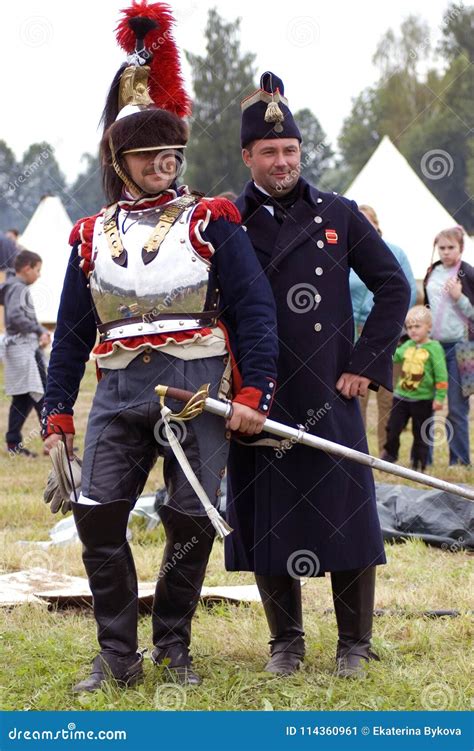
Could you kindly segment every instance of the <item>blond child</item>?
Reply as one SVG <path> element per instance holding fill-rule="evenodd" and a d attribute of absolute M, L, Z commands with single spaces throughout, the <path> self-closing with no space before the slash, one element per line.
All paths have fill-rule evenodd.
<path fill-rule="evenodd" d="M 409 339 L 397 348 L 393 362 L 402 364 L 402 371 L 394 391 L 393 403 L 387 427 L 387 437 L 382 458 L 395 463 L 398 457 L 401 434 L 411 417 L 412 422 L 413 444 L 411 455 L 413 468 L 424 471 L 428 460 L 433 411 L 441 410 L 446 396 L 448 376 L 444 351 L 440 343 L 429 338 L 432 322 L 430 309 L 418 304 L 409 310 L 405 324 Z"/>

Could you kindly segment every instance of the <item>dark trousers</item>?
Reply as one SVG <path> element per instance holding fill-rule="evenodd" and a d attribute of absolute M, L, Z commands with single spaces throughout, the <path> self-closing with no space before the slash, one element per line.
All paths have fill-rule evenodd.
<path fill-rule="evenodd" d="M 39 420 L 41 417 L 41 412 L 43 404 L 43 398 L 38 402 L 34 401 L 29 394 L 13 395 L 9 413 L 8 428 L 6 435 L 6 440 L 7 444 L 13 444 L 16 446 L 22 442 L 22 429 L 24 424 L 32 409 L 36 410 Z"/>
<path fill-rule="evenodd" d="M 397 461 L 400 444 L 400 435 L 410 419 L 412 420 L 413 445 L 411 454 L 413 467 L 425 469 L 428 459 L 430 446 L 429 441 L 431 423 L 427 422 L 433 416 L 432 400 L 402 400 L 394 397 L 392 408 L 387 426 L 387 439 L 384 447 L 391 460 Z"/>
<path fill-rule="evenodd" d="M 22 442 L 22 429 L 25 422 L 33 408 L 36 410 L 39 419 L 41 420 L 41 413 L 43 405 L 43 399 L 37 402 L 33 400 L 29 393 L 28 394 L 13 395 L 9 413 L 8 428 L 6 435 L 6 440 L 7 444 L 13 444 L 16 446 Z M 39 349 L 35 352 L 35 358 L 44 388 L 46 387 L 47 374 L 42 355 Z"/>

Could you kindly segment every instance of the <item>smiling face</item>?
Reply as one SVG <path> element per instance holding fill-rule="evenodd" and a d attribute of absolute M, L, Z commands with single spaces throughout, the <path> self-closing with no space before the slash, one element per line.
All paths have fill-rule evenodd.
<path fill-rule="evenodd" d="M 144 193 L 153 195 L 160 193 L 170 187 L 175 180 L 178 174 L 181 161 L 181 154 L 171 149 L 165 150 L 139 151 L 123 155 L 125 167 L 129 175 L 136 184 Z"/>
<path fill-rule="evenodd" d="M 296 184 L 300 176 L 301 166 L 301 150 L 299 141 L 295 138 L 270 139 L 258 140 L 243 150 L 242 155 L 245 165 L 250 169 L 254 182 L 268 192 L 271 196 L 276 197 L 284 195 L 291 191 Z"/>

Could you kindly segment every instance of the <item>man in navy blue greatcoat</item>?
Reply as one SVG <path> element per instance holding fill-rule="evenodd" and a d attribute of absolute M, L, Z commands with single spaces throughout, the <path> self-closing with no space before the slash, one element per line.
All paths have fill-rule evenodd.
<path fill-rule="evenodd" d="M 237 202 L 245 226 L 273 290 L 277 305 L 280 354 L 276 392 L 271 417 L 275 419 L 364 452 L 368 451 L 357 396 L 366 394 L 368 386 L 392 389 L 392 358 L 409 302 L 409 288 L 398 262 L 354 202 L 333 193 L 323 193 L 300 177 L 301 136 L 284 96 L 282 81 L 271 73 L 263 74 L 260 89 L 242 102 L 242 155 L 252 177 Z M 255 572 L 271 633 L 271 658 L 266 669 L 275 674 L 290 674 L 299 667 L 304 655 L 300 576 L 318 576 L 330 571 L 338 630 L 337 673 L 341 676 L 361 675 L 367 660 L 376 655 L 370 650 L 376 566 L 386 562 L 376 506 L 373 477 L 370 468 L 311 449 L 266 437 L 253 446 L 231 442 L 228 520 L 235 531 L 226 541 L 226 568 Z M 374 307 L 355 346 L 348 276 L 352 267 L 374 294 Z"/>

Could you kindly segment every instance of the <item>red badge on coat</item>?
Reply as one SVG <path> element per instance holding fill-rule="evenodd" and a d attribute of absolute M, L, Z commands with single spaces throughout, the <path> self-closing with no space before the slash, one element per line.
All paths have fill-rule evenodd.
<path fill-rule="evenodd" d="M 325 232 L 326 240 L 328 244 L 337 244 L 338 240 L 338 236 L 336 231 L 333 229 L 326 229 Z"/>

